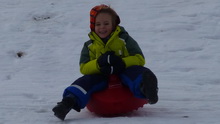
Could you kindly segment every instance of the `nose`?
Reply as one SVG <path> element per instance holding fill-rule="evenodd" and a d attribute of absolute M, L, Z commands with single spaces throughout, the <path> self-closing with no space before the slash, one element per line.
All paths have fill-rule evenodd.
<path fill-rule="evenodd" d="M 100 27 L 101 29 L 105 28 L 105 25 L 103 23 Z"/>

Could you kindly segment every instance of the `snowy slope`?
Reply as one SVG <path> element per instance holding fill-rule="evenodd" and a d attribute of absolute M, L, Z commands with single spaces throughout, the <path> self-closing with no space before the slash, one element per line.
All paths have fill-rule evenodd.
<path fill-rule="evenodd" d="M 92 124 L 141 124 L 145 123 L 152 124 L 162 124 L 166 123 L 173 124 L 179 123 L 180 124 L 218 124 L 220 120 L 220 79 L 219 75 L 220 71 L 220 0 L 139 0 L 135 1 L 131 0 L 122 1 L 116 0 L 40 0 L 0 0 L 0 97 L 0 124 L 56 124 L 63 123 L 67 124 L 71 123 Z M 61 98 L 63 90 L 81 75 L 79 71 L 79 56 L 83 43 L 88 40 L 89 24 L 89 12 L 92 7 L 102 3 L 110 5 L 118 12 L 121 19 L 121 24 L 140 45 L 144 53 L 147 62 L 146 66 L 153 70 L 158 77 L 159 83 L 159 93 L 160 101 L 155 105 L 147 105 L 135 112 L 118 117 L 112 118 L 97 117 L 86 109 L 79 113 L 72 111 L 68 114 L 66 121 L 63 122 L 54 117 L 51 110 Z M 17 58 L 16 53 L 20 51 L 24 52 L 24 56 Z"/>

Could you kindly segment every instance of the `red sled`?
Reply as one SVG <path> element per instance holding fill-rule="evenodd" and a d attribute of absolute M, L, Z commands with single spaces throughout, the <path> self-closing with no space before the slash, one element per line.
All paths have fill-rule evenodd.
<path fill-rule="evenodd" d="M 149 102 L 145 99 L 136 98 L 129 89 L 129 88 L 125 86 L 122 84 L 120 78 L 115 75 L 111 75 L 109 79 L 109 84 L 107 89 L 103 91 L 95 93 L 92 95 L 90 100 L 88 104 L 87 105 L 87 109 L 91 112 L 93 112 L 98 115 L 103 116 L 115 116 L 130 112 L 134 110 L 136 110 L 141 107 L 143 107 L 143 105 L 148 103 Z"/>

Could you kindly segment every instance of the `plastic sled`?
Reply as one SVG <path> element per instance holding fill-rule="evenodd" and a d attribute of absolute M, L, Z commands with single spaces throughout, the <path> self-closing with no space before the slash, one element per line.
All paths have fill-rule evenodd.
<path fill-rule="evenodd" d="M 108 86 L 108 87 L 106 90 L 95 93 L 91 96 L 91 98 L 88 104 L 87 105 L 87 109 L 91 112 L 93 112 L 98 115 L 103 116 L 115 116 L 133 111 L 133 110 L 137 110 L 138 108 L 143 107 L 144 104 L 147 104 L 147 100 L 145 99 L 136 98 L 128 88 L 122 84 L 120 78 L 115 75 L 111 75 L 109 79 Z"/>

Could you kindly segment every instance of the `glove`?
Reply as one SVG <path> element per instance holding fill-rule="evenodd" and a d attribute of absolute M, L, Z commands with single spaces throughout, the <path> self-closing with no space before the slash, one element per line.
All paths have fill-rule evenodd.
<path fill-rule="evenodd" d="M 119 56 L 115 55 L 113 51 L 108 51 L 110 52 L 107 52 L 99 57 L 97 61 L 98 65 L 99 65 L 100 69 L 101 72 L 106 75 L 113 74 L 119 74 L 123 71 L 124 71 L 126 66 L 125 65 L 124 61 Z"/>
<path fill-rule="evenodd" d="M 103 54 L 97 59 L 97 64 L 98 62 L 99 67 L 110 65 L 110 59 L 112 54 L 113 56 L 114 52 L 113 51 L 109 51 Z"/>
<path fill-rule="evenodd" d="M 100 70 L 102 73 L 102 74 L 106 75 L 115 74 L 119 74 L 125 70 L 125 67 L 123 66 L 114 66 L 106 65 L 108 66 L 104 66 L 100 68 Z"/>
<path fill-rule="evenodd" d="M 113 74 L 118 74 L 122 73 L 125 69 L 126 65 L 125 67 L 125 64 L 121 58 L 121 61 L 119 62 L 114 65 L 113 66 Z"/>
<path fill-rule="evenodd" d="M 113 74 L 113 67 L 109 65 L 104 66 L 100 67 L 100 72 L 105 75 L 108 75 Z"/>
<path fill-rule="evenodd" d="M 115 65 L 120 63 L 124 63 L 121 57 L 120 57 L 116 55 L 115 55 L 114 51 L 109 51 L 105 53 L 100 56 L 97 60 L 97 62 L 99 66 L 100 67 L 108 65 Z"/>

